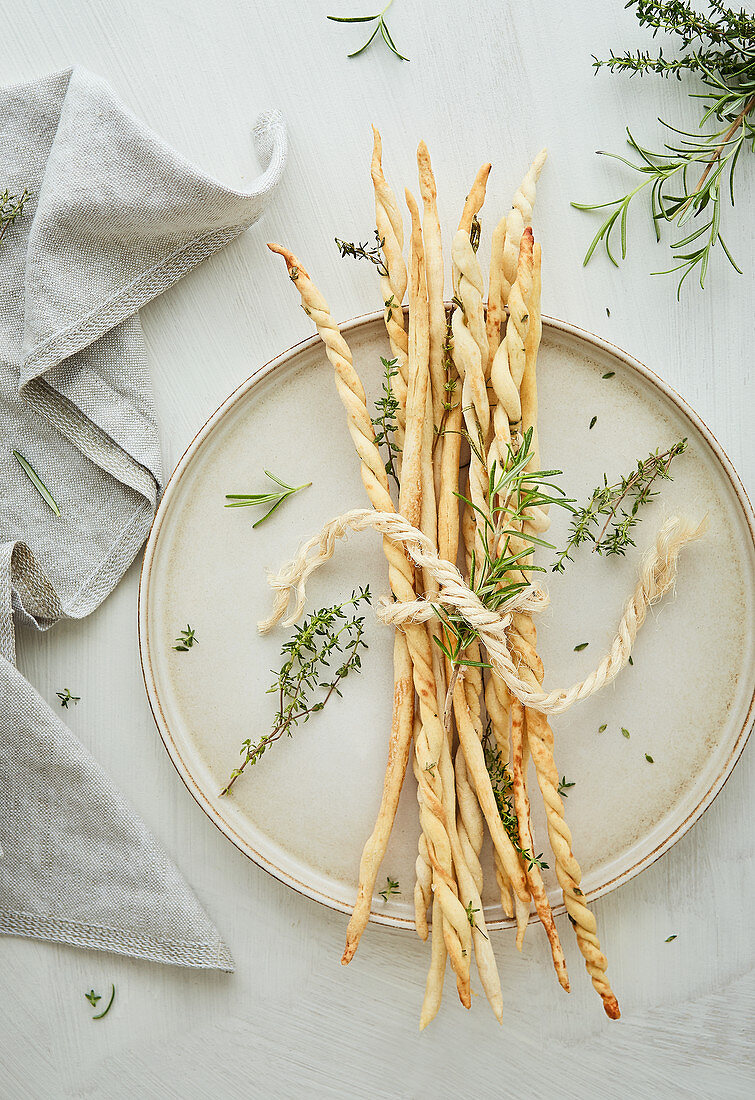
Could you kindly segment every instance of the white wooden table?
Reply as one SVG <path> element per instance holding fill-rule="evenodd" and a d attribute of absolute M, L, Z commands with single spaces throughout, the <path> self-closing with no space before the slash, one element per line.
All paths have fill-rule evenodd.
<path fill-rule="evenodd" d="M 592 74 L 590 54 L 649 43 L 630 11 L 594 0 L 514 4 L 507 0 L 396 0 L 389 20 L 397 42 L 413 60 L 403 65 L 379 44 L 356 60 L 346 60 L 364 29 L 326 23 L 325 14 L 361 14 L 370 4 L 346 0 L 5 0 L 0 53 L 2 80 L 21 81 L 77 62 L 107 77 L 130 107 L 186 155 L 228 183 L 241 186 L 257 173 L 248 135 L 258 109 L 278 105 L 289 121 L 290 157 L 285 179 L 264 222 L 203 265 L 143 312 L 162 431 L 166 473 L 219 402 L 257 366 L 310 331 L 294 294 L 282 294 L 279 265 L 264 249 L 266 239 L 285 240 L 318 271 L 336 315 L 344 318 L 376 307 L 372 270 L 337 258 L 332 237 L 367 237 L 374 220 L 368 166 L 372 120 L 381 128 L 392 179 L 413 181 L 415 143 L 424 136 L 434 157 L 443 225 L 453 224 L 477 165 L 493 160 L 488 206 L 503 210 L 531 156 L 545 143 L 551 155 L 539 189 L 536 223 L 546 257 L 544 309 L 614 340 L 662 374 L 704 417 L 744 476 L 752 481 L 752 305 L 754 172 L 749 164 L 741 182 L 732 244 L 746 275 L 740 278 L 717 257 L 704 295 L 691 286 L 678 306 L 673 282 L 646 274 L 665 263 L 645 217 L 633 218 L 630 257 L 619 273 L 600 256 L 584 271 L 580 263 L 594 223 L 568 204 L 618 194 L 623 170 L 593 155 L 596 148 L 620 150 L 625 122 L 650 141 L 658 138 L 657 113 L 694 122 L 682 86 Z M 114 594 L 91 619 L 20 639 L 20 667 L 48 700 L 67 685 L 82 701 L 65 716 L 176 860 L 219 926 L 237 962 L 236 975 L 195 973 L 29 940 L 0 940 L 0 1096 L 5 1097 L 258 1097 L 587 1096 L 738 1097 L 753 1094 L 751 1023 L 755 1006 L 752 923 L 753 753 L 751 747 L 711 810 L 661 862 L 595 906 L 624 1013 L 618 1025 L 606 1020 L 570 944 L 574 993 L 560 996 L 533 936 L 523 959 L 500 941 L 505 1021 L 500 1029 L 482 1002 L 466 1015 L 449 992 L 440 1016 L 421 1037 L 416 1028 L 428 954 L 416 939 L 371 926 L 350 969 L 338 965 L 346 919 L 300 897 L 252 865 L 216 831 L 184 789 L 157 736 L 142 685 L 136 635 L 137 563 Z M 119 996 L 108 1018 L 93 1024 L 83 992 L 116 982 Z"/>

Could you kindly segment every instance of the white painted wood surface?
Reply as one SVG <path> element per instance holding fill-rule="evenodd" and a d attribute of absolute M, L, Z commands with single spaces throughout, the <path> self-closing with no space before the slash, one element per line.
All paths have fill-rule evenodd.
<path fill-rule="evenodd" d="M 221 929 L 237 961 L 236 975 L 192 973 L 28 940 L 0 939 L 0 1095 L 4 1097 L 258 1097 L 584 1096 L 739 1097 L 753 1094 L 753 753 L 750 747 L 711 810 L 672 851 L 643 875 L 595 906 L 624 1018 L 616 1025 L 606 1020 L 566 933 L 574 991 L 567 999 L 556 987 L 539 937 L 533 935 L 521 959 L 504 935 L 497 942 L 505 995 L 505 1025 L 499 1029 L 482 1000 L 466 1015 L 449 991 L 441 1015 L 422 1037 L 416 1030 L 428 953 L 412 936 L 371 926 L 350 969 L 338 965 L 346 920 L 296 895 L 253 866 L 215 830 L 183 788 L 159 740 L 144 696 L 136 639 L 137 566 L 91 619 L 20 639 L 20 666 L 47 699 L 67 685 L 82 699 L 67 718 L 170 851 Z M 372 271 L 337 259 L 331 238 L 368 236 L 373 216 L 367 168 L 372 120 L 382 128 L 391 180 L 413 182 L 416 141 L 425 137 L 435 160 L 443 225 L 453 224 L 471 178 L 482 160 L 493 160 L 488 210 L 504 209 L 530 157 L 545 143 L 551 156 L 539 190 L 536 224 L 546 258 L 544 307 L 624 346 L 670 381 L 705 418 L 745 478 L 752 481 L 752 305 L 754 172 L 749 164 L 740 183 L 732 245 L 746 275 L 739 278 L 717 257 L 705 295 L 691 287 L 677 306 L 671 280 L 651 280 L 646 272 L 666 264 L 644 216 L 632 219 L 631 257 L 618 273 L 600 256 L 584 271 L 580 263 L 594 223 L 568 204 L 618 194 L 623 170 L 594 156 L 594 148 L 619 149 L 627 120 L 640 138 L 657 139 L 656 113 L 694 122 L 682 85 L 591 75 L 590 54 L 649 43 L 629 11 L 593 0 L 529 3 L 396 0 L 389 24 L 412 63 L 403 65 L 379 45 L 352 62 L 346 59 L 363 29 L 326 23 L 325 14 L 360 14 L 366 6 L 353 0 L 6 0 L 0 49 L 2 80 L 14 83 L 77 62 L 107 77 L 131 108 L 191 159 L 229 183 L 241 185 L 256 174 L 248 133 L 258 109 L 278 105 L 289 123 L 290 161 L 274 206 L 263 222 L 143 312 L 168 472 L 209 413 L 255 368 L 310 330 L 264 241 L 286 240 L 317 273 L 337 316 L 345 318 L 376 306 Z M 83 992 L 118 985 L 117 1002 L 107 1019 L 93 1024 Z M 715 652 L 701 609 L 700 636 Z"/>

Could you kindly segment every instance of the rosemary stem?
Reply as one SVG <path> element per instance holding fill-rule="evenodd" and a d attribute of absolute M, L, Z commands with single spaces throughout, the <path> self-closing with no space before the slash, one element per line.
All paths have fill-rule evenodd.
<path fill-rule="evenodd" d="M 679 218 L 683 215 L 703 186 L 710 172 L 721 156 L 728 142 L 749 114 L 755 107 L 755 94 L 748 101 L 729 129 L 709 160 L 697 184 L 679 212 Z"/>

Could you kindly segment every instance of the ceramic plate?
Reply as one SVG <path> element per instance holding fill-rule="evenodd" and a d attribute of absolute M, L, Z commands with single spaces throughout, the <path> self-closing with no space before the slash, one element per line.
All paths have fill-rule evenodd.
<path fill-rule="evenodd" d="M 169 482 L 147 543 L 140 589 L 140 644 L 147 691 L 161 737 L 179 774 L 203 810 L 231 841 L 263 868 L 301 892 L 342 912 L 355 900 L 359 856 L 379 804 L 391 714 L 392 650 L 391 633 L 370 615 L 363 675 L 348 679 L 343 697 L 273 748 L 238 781 L 231 796 L 219 796 L 246 737 L 256 741 L 269 727 L 276 701 L 267 692 L 287 630 L 260 638 L 255 623 L 270 612 L 266 570 L 277 569 L 327 518 L 365 503 L 357 462 L 322 344 L 312 338 L 262 367 L 229 397 L 192 442 Z M 604 341 L 561 321 L 546 320 L 539 363 L 541 439 L 544 465 L 564 470 L 562 483 L 571 496 L 583 501 L 605 473 L 614 481 L 641 456 L 686 436 L 690 445 L 636 530 L 637 548 L 624 557 L 603 558 L 582 547 L 566 573 L 548 575 L 551 605 L 538 622 L 547 686 L 567 686 L 593 667 L 611 640 L 626 597 L 634 584 L 639 557 L 666 514 L 711 515 L 710 533 L 683 554 L 675 598 L 667 598 L 650 617 L 638 640 L 633 661 L 613 685 L 554 720 L 558 772 L 574 782 L 565 804 L 588 900 L 614 889 L 654 861 L 693 825 L 720 790 L 744 748 L 753 706 L 755 556 L 752 509 L 728 458 L 704 424 L 669 387 L 643 365 Z M 339 601 L 364 582 L 378 595 L 388 589 L 380 539 L 368 531 L 352 538 L 309 583 L 310 609 Z M 402 895 L 373 902 L 374 921 L 408 928 L 413 926 L 411 898 L 418 829 L 415 782 L 409 773 L 381 875 L 399 879 Z M 343 327 L 361 374 L 373 398 L 381 386 L 380 354 L 388 354 L 380 314 L 354 320 Z M 254 532 L 252 509 L 225 509 L 224 494 L 260 491 L 266 467 L 293 485 L 313 481 Z M 487 848 L 486 920 L 505 927 Z M 174 638 L 190 622 L 200 643 L 188 652 L 173 651 Z M 534 830 L 541 848 L 547 848 L 543 814 L 533 797 Z M 549 538 L 562 546 L 568 516 L 556 515 Z M 563 911 L 551 871 L 545 875 L 554 911 Z M 554 556 L 540 550 L 542 565 Z"/>

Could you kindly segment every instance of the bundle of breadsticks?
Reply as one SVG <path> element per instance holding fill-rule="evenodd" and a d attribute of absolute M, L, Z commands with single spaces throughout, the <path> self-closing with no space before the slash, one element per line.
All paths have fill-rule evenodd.
<path fill-rule="evenodd" d="M 274 245 L 326 347 L 361 466 L 363 487 L 386 532 L 392 519 L 421 533 L 430 558 L 413 557 L 401 540 L 385 532 L 383 540 L 396 612 L 393 720 L 382 797 L 374 830 L 365 844 L 359 868 L 358 896 L 348 927 L 342 963 L 351 962 L 368 921 L 380 865 L 385 854 L 409 760 L 416 780 L 420 817 L 414 898 L 417 933 L 426 941 L 432 928 L 431 957 L 420 1021 L 423 1029 L 437 1014 L 449 961 L 462 1004 L 470 1008 L 472 954 L 486 997 L 500 1022 L 503 1008 L 501 985 L 482 905 L 483 873 L 480 854 L 486 829 L 493 843 L 497 884 L 504 913 L 515 920 L 520 950 L 533 905 L 547 936 L 559 985 L 569 991 L 566 963 L 533 844 L 530 816 L 531 769 L 545 807 L 548 835 L 567 912 L 593 985 L 611 1019 L 620 1017 L 595 925 L 580 888 L 581 870 L 573 852 L 554 757 L 554 736 L 546 713 L 519 700 L 542 698 L 543 672 L 532 615 L 520 604 L 507 629 L 507 648 L 515 657 L 518 692 L 513 695 L 495 662 L 486 661 L 475 636 L 465 642 L 462 661 L 454 661 L 443 615 L 398 616 L 403 604 L 435 606 L 439 593 L 438 569 L 416 565 L 419 560 L 458 564 L 471 591 L 481 562 L 522 555 L 518 575 L 527 579 L 528 546 L 549 524 L 546 507 L 515 508 L 516 502 L 498 499 L 513 482 L 490 475 L 515 466 L 526 440 L 526 468 L 539 470 L 536 367 L 541 333 L 541 252 L 531 228 L 537 181 L 545 160 L 545 150 L 536 157 L 492 235 L 487 305 L 478 250 L 481 212 L 491 165 L 485 164 L 475 177 L 450 244 L 453 306 L 446 310 L 445 264 L 450 245 L 442 239 L 430 153 L 422 141 L 417 152 L 421 209 L 410 191 L 405 194 L 411 230 L 406 264 L 402 212 L 383 172 L 381 138 L 375 129 L 371 171 L 381 263 L 378 270 L 387 336 L 395 362 L 396 438 L 400 451 L 398 500 L 392 495 L 363 388 L 349 348 L 303 264 L 288 249 Z M 505 822 L 490 772 L 505 778 L 511 819 Z M 329 557 L 343 526 L 317 543 L 322 558 Z M 278 621 L 288 598 L 288 584 L 271 621 Z M 637 599 L 640 624 L 646 605 Z"/>

